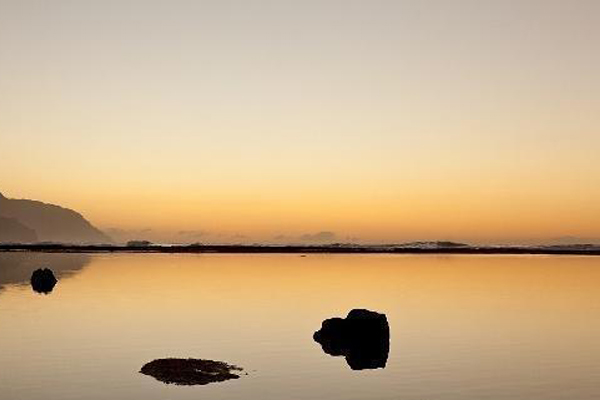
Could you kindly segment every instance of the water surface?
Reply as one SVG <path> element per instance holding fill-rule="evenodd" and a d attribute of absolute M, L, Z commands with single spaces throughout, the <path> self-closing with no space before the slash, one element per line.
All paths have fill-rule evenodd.
<path fill-rule="evenodd" d="M 328 400 L 369 399 L 468 400 L 497 399 L 549 400 L 560 399 L 600 399 L 600 258 L 565 256 L 313 255 L 236 255 L 98 254 L 0 254 L 0 399 L 42 400 L 89 399 L 171 400 L 188 399 L 311 399 Z M 311 336 L 325 318 L 346 315 L 352 308 L 365 308 L 387 314 L 392 340 L 385 369 L 351 371 L 343 357 L 327 356 Z M 189 387 L 166 385 L 138 372 L 144 363 L 162 357 L 188 357 L 221 360 L 244 367 L 248 375 L 232 381 Z M 49 295 L 34 293 L 27 281 L 33 269 L 51 267 L 61 280 Z"/>

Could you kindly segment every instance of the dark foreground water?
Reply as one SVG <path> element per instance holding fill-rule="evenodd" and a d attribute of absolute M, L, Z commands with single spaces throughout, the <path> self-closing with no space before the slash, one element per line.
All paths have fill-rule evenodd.
<path fill-rule="evenodd" d="M 442 256 L 370 255 L 186 255 L 144 254 L 101 255 L 4 253 L 0 259 L 0 398 L 10 400 L 122 399 L 167 400 L 190 399 L 320 400 L 365 399 L 465 400 L 501 399 L 520 400 L 595 400 L 600 398 L 600 258 L 556 256 Z M 352 308 L 365 308 L 387 314 L 391 332 L 390 350 L 386 368 L 351 370 L 344 358 L 326 355 L 311 336 L 325 318 L 346 315 Z M 191 357 L 226 361 L 246 368 L 240 379 L 200 386 L 169 386 L 138 372 L 146 362 L 163 357 Z M 54 269 L 60 281 L 48 295 L 34 293 L 28 281 L 32 270 L 44 266 Z"/>

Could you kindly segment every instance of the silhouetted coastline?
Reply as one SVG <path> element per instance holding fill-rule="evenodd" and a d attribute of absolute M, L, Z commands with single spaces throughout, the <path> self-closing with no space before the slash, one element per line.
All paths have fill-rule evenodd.
<path fill-rule="evenodd" d="M 79 213 L 73 210 L 56 205 L 28 199 L 10 199 L 0 194 L 0 241 L 5 242 L 34 243 L 48 241 L 70 243 L 109 243 L 113 240 L 93 225 Z"/>
<path fill-rule="evenodd" d="M 36 252 L 59 253 L 109 253 L 113 252 L 126 253 L 277 253 L 306 254 L 317 253 L 352 254 L 474 254 L 553 255 L 583 255 L 596 256 L 600 255 L 600 247 L 595 245 L 518 247 L 514 246 L 475 246 L 426 248 L 428 247 L 414 247 L 387 245 L 365 245 L 343 244 L 321 245 L 244 245 L 240 244 L 168 245 L 153 244 L 145 246 L 111 245 L 107 244 L 89 245 L 54 244 L 0 244 L 0 252 Z"/>

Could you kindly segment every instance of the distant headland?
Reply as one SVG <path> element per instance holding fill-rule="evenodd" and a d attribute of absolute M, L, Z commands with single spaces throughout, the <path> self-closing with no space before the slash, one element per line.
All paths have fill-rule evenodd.
<path fill-rule="evenodd" d="M 54 242 L 83 244 L 96 243 L 112 243 L 111 238 L 94 226 L 76 211 L 56 205 L 28 199 L 9 199 L 0 193 L 0 242 L 21 243 Z"/>
<path fill-rule="evenodd" d="M 0 193 L 0 252 L 22 251 L 68 253 L 124 252 L 137 253 L 143 252 L 162 253 L 291 253 L 305 254 L 315 253 L 363 254 L 375 253 L 398 254 L 545 254 L 600 255 L 600 244 L 583 244 L 571 243 L 565 244 L 527 246 L 489 245 L 482 246 L 448 241 L 424 241 L 388 244 L 337 243 L 275 244 L 256 243 L 252 244 L 230 244 L 208 243 L 178 244 L 156 244 L 144 239 L 132 240 L 124 244 L 119 244 L 93 225 L 79 213 L 73 210 L 56 205 L 33 200 L 7 198 Z M 568 238 L 573 242 L 576 238 Z"/>
<path fill-rule="evenodd" d="M 302 254 L 300 255 L 329 253 L 333 254 L 505 254 L 524 255 L 528 254 L 553 255 L 585 255 L 596 256 L 600 255 L 600 245 L 591 244 L 556 246 L 474 246 L 462 244 L 442 245 L 449 242 L 421 242 L 396 245 L 383 244 L 379 245 L 343 244 L 313 245 L 268 245 L 252 244 L 248 245 L 210 244 L 174 245 L 154 244 L 147 242 L 132 242 L 127 245 L 113 245 L 109 244 L 91 245 L 77 245 L 48 243 L 26 244 L 0 244 L 0 252 L 14 252 L 18 251 L 72 253 L 256 253 L 260 254 L 279 253 Z"/>

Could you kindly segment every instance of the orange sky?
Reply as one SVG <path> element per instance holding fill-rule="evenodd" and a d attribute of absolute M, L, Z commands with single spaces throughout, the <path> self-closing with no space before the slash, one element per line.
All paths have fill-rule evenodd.
<path fill-rule="evenodd" d="M 98 226 L 120 235 L 171 241 L 298 241 L 303 235 L 331 231 L 336 240 L 387 241 L 448 239 L 475 242 L 501 242 L 546 240 L 567 235 L 600 238 L 600 162 L 597 153 L 600 146 L 600 53 L 595 50 L 600 39 L 600 3 L 593 1 L 418 1 L 186 2 L 182 1 L 46 2 L 0 0 L 0 191 L 10 197 L 39 199 L 77 209 Z"/>

